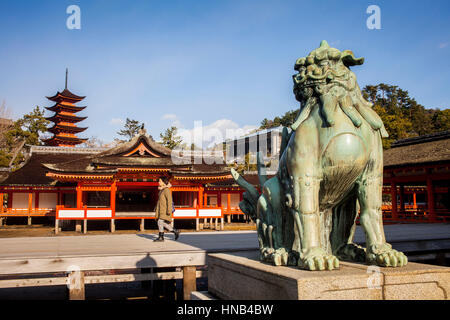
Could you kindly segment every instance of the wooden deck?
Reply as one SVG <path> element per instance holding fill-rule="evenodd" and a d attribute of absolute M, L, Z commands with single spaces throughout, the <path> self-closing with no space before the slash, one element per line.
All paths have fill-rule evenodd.
<path fill-rule="evenodd" d="M 124 234 L 19 238 L 8 238 L 0 239 L 0 288 L 19 286 L 60 285 L 65 283 L 63 279 L 16 279 L 12 280 L 7 278 L 27 274 L 63 272 L 69 275 L 78 270 L 79 282 L 94 283 L 164 279 L 185 279 L 185 298 L 188 299 L 190 292 L 195 290 L 195 278 L 205 276 L 194 267 L 207 265 L 207 253 L 258 250 L 258 244 L 256 231 L 221 231 L 223 232 L 182 233 L 177 241 L 173 241 L 173 234 L 166 234 L 166 241 L 162 243 L 151 241 L 157 236 L 153 234 Z M 445 251 L 450 252 L 450 224 L 385 225 L 386 239 L 397 249 L 410 253 L 419 252 L 423 254 L 428 252 Z M 164 267 L 176 267 L 183 271 L 154 275 L 156 274 L 142 275 L 130 274 L 110 276 L 84 277 L 82 273 L 86 271 L 131 269 L 138 270 Z M 355 237 L 355 243 L 365 243 L 363 230 L 358 226 Z"/>

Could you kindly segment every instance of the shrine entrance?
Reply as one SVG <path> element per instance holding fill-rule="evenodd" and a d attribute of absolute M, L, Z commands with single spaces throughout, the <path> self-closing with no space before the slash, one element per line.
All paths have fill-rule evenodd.
<path fill-rule="evenodd" d="M 154 187 L 148 187 L 144 189 L 131 189 L 129 188 L 119 189 L 116 194 L 116 213 L 120 213 L 124 212 L 128 213 L 135 212 L 154 212 L 155 208 L 158 198 L 158 190 L 156 186 Z"/>

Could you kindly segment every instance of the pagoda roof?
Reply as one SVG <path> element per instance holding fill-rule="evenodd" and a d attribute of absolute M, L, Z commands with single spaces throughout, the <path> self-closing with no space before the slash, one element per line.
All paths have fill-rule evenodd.
<path fill-rule="evenodd" d="M 68 105 L 62 104 L 58 102 L 59 103 L 57 103 L 51 107 L 46 107 L 44 108 L 50 111 L 57 112 L 58 112 L 62 110 L 70 110 L 68 111 L 75 113 L 83 110 L 87 107 L 86 106 L 82 106 Z"/>
<path fill-rule="evenodd" d="M 82 127 L 70 126 L 59 124 L 55 124 L 54 126 L 47 129 L 47 131 L 51 132 L 55 134 L 56 134 L 61 131 L 66 132 L 77 133 L 85 131 L 88 128 L 86 127 Z"/>
<path fill-rule="evenodd" d="M 46 117 L 45 119 L 53 122 L 57 122 L 62 120 L 70 122 L 79 122 L 84 120 L 88 117 L 81 117 L 73 115 L 62 114 L 60 113 L 56 113 L 56 114 L 50 117 Z"/>
<path fill-rule="evenodd" d="M 71 92 L 66 88 L 61 92 L 58 91 L 54 96 L 48 97 L 46 98 L 52 101 L 58 102 L 60 101 L 67 100 L 77 102 L 82 100 L 86 97 L 84 96 L 80 96 L 76 95 Z"/>
<path fill-rule="evenodd" d="M 76 137 L 72 137 L 55 135 L 51 138 L 43 140 L 44 143 L 49 144 L 78 144 L 83 143 L 83 142 L 88 140 L 89 139 L 85 139 Z"/>

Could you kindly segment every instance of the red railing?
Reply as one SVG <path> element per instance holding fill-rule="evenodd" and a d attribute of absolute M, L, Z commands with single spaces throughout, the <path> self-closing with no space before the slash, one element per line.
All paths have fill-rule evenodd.
<path fill-rule="evenodd" d="M 57 209 L 49 208 L 34 208 L 30 209 L 26 208 L 3 208 L 0 212 L 0 216 L 5 217 L 36 217 L 51 216 L 55 216 L 56 210 Z"/>
<path fill-rule="evenodd" d="M 450 222 L 450 212 L 444 209 L 435 209 L 435 215 L 430 214 L 428 210 L 420 209 L 410 210 L 398 211 L 396 217 L 392 216 L 392 212 L 389 208 L 389 210 L 383 210 L 383 219 L 384 223 L 445 223 Z"/>

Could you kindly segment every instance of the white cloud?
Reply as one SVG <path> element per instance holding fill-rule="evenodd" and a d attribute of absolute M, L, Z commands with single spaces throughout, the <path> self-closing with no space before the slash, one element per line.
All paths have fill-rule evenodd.
<path fill-rule="evenodd" d="M 450 42 L 443 42 L 439 44 L 438 48 L 441 49 L 445 48 L 446 47 L 450 44 Z"/>
<path fill-rule="evenodd" d="M 189 129 L 179 128 L 178 133 L 182 138 L 185 143 L 189 146 L 192 143 L 204 149 L 213 147 L 214 145 L 222 143 L 227 139 L 233 139 L 249 133 L 259 127 L 252 125 L 245 125 L 241 127 L 235 122 L 229 119 L 219 119 L 210 124 L 205 125 L 200 121 L 195 121 L 193 129 Z"/>
<path fill-rule="evenodd" d="M 163 120 L 173 120 L 177 119 L 177 116 L 174 114 L 164 114 L 162 117 Z"/>
<path fill-rule="evenodd" d="M 123 119 L 119 118 L 112 118 L 109 123 L 111 125 L 124 125 L 125 123 L 125 121 Z"/>
<path fill-rule="evenodd" d="M 166 120 L 170 120 L 171 122 L 171 126 L 174 126 L 178 128 L 182 127 L 181 121 L 178 118 L 176 114 L 164 114 L 161 118 L 161 119 Z"/>

